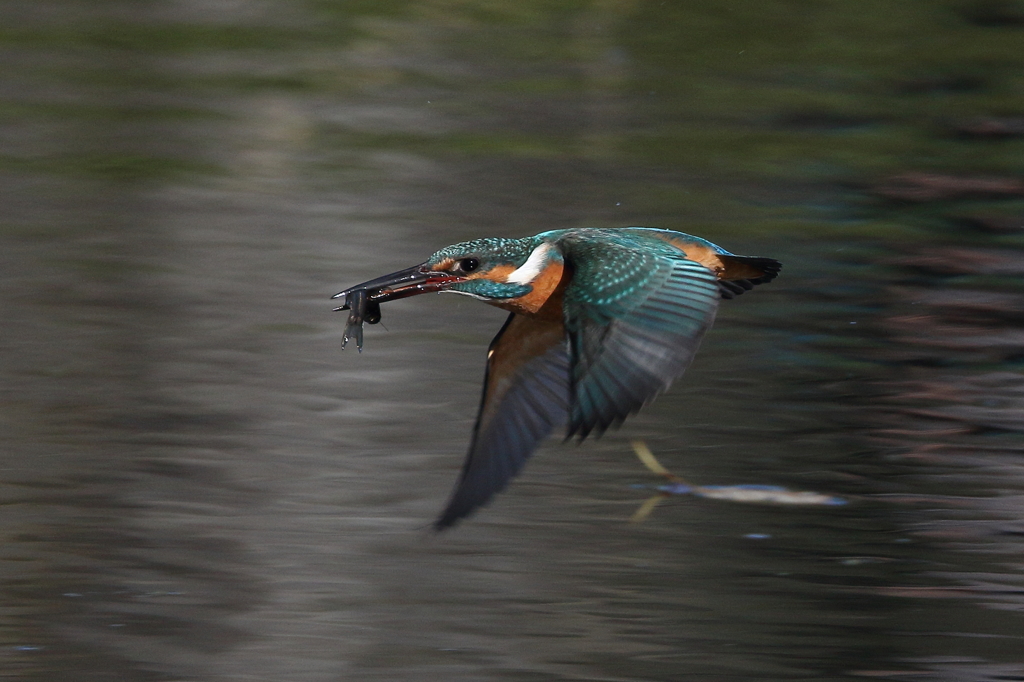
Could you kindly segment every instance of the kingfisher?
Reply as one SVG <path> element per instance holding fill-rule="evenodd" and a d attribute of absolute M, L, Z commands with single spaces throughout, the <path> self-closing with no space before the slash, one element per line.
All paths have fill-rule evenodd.
<path fill-rule="evenodd" d="M 433 527 L 444 530 L 486 504 L 516 476 L 542 440 L 558 426 L 566 427 L 566 440 L 600 436 L 664 392 L 688 367 L 723 298 L 728 300 L 776 277 L 782 264 L 770 258 L 735 255 L 704 239 L 671 230 L 644 227 L 560 229 L 524 238 L 483 238 L 443 247 L 421 264 L 351 287 L 331 297 L 345 300 L 335 311 L 350 310 L 342 347 L 353 337 L 362 351 L 362 324 L 380 322 L 380 303 L 430 292 L 462 293 L 508 311 L 509 316 L 489 346 L 482 397 L 465 462 L 450 500 Z"/>

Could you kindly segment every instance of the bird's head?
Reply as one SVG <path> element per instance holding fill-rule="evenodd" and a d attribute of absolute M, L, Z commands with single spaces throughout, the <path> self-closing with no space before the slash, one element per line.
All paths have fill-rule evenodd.
<path fill-rule="evenodd" d="M 534 237 L 521 239 L 487 238 L 458 243 L 439 250 L 423 263 L 355 286 L 336 294 L 334 298 L 346 298 L 346 304 L 338 309 L 348 309 L 351 297 L 358 292 L 372 305 L 429 292 L 450 292 L 464 294 L 488 301 L 501 302 L 528 295 L 533 289 L 531 283 L 553 258 L 560 258 L 552 247 Z"/>
<path fill-rule="evenodd" d="M 551 258 L 551 247 L 533 238 L 518 239 L 488 238 L 459 243 L 437 251 L 420 267 L 436 276 L 442 274 L 456 278 L 442 290 L 468 295 L 488 301 L 500 301 L 518 298 L 530 293 L 533 281 Z"/>

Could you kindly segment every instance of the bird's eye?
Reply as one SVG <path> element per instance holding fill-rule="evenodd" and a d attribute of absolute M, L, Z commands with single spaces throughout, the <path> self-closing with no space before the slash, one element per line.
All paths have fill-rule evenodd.
<path fill-rule="evenodd" d="M 457 270 L 463 273 L 469 273 L 477 270 L 480 264 L 479 260 L 475 258 L 465 258 L 458 261 L 456 265 Z"/>

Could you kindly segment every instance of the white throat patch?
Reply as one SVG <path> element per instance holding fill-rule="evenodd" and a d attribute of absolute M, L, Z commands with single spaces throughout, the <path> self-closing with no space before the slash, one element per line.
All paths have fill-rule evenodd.
<path fill-rule="evenodd" d="M 551 247 L 548 243 L 543 243 L 535 248 L 523 265 L 508 275 L 506 282 L 517 284 L 529 284 L 540 274 L 546 262 Z"/>

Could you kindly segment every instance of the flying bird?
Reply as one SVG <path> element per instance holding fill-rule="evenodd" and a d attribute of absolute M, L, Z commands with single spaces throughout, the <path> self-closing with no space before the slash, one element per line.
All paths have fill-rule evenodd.
<path fill-rule="evenodd" d="M 380 322 L 380 303 L 429 292 L 449 292 L 467 295 L 511 312 L 489 347 L 483 393 L 468 453 L 452 497 L 433 527 L 441 531 L 467 516 L 506 487 L 538 446 L 557 426 L 566 425 L 566 438 L 582 439 L 618 425 L 666 389 L 685 371 L 715 316 L 720 298 L 730 299 L 776 277 L 782 264 L 770 258 L 735 255 L 704 239 L 665 229 L 633 227 L 553 230 L 521 239 L 487 238 L 458 243 L 439 250 L 421 264 L 351 287 L 331 297 L 345 302 L 334 310 L 350 310 L 343 346 L 353 337 L 362 350 L 362 324 Z"/>

